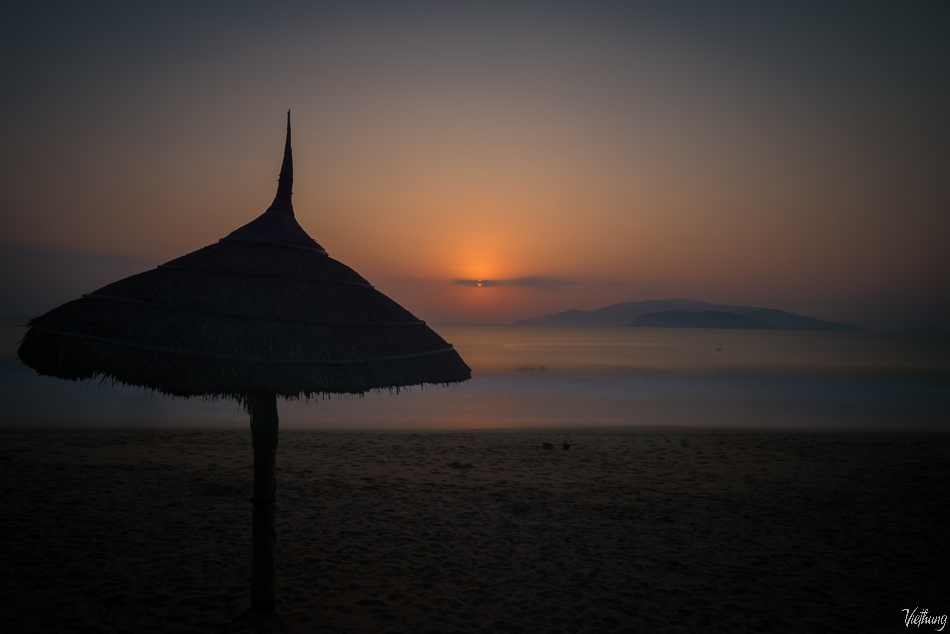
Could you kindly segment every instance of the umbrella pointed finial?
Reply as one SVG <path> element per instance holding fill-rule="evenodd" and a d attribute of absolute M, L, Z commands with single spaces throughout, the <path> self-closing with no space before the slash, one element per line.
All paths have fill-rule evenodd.
<path fill-rule="evenodd" d="M 287 130 L 285 147 L 282 165 L 279 177 L 279 182 L 276 195 L 271 207 L 281 209 L 293 213 L 292 201 L 293 173 L 293 164 L 291 142 L 290 109 L 288 110 L 287 117 Z"/>

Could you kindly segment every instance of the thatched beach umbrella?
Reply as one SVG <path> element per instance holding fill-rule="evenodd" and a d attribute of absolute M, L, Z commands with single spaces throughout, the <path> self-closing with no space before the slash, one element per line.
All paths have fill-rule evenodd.
<path fill-rule="evenodd" d="M 273 610 L 275 599 L 273 576 L 275 465 L 278 430 L 277 397 L 297 398 L 331 394 L 363 394 L 367 391 L 425 384 L 450 384 L 470 379 L 470 370 L 454 349 L 424 323 L 376 289 L 352 269 L 335 260 L 303 230 L 295 218 L 291 200 L 293 176 L 289 111 L 285 149 L 276 197 L 264 214 L 209 246 L 142 273 L 115 282 L 31 320 L 18 352 L 20 360 L 40 373 L 74 381 L 101 377 L 175 396 L 235 399 L 250 411 L 254 459 L 252 599 L 256 609 Z"/>

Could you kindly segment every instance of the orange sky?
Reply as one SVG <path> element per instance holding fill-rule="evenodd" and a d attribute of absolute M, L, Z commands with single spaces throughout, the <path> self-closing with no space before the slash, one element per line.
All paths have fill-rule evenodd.
<path fill-rule="evenodd" d="M 198 11 L 188 5 L 38 13 L 28 8 L 4 29 L 4 58 L 20 61 L 3 72 L 0 265 L 0 312 L 38 313 L 111 280 L 209 244 L 263 212 L 273 197 L 283 141 L 283 112 L 294 110 L 295 206 L 301 225 L 330 252 L 429 322 L 504 323 L 548 313 L 653 298 L 685 298 L 777 308 L 875 328 L 950 324 L 950 262 L 944 245 L 950 233 L 950 123 L 950 57 L 940 25 L 949 26 L 946 5 L 871 10 L 708 7 L 700 3 L 632 8 L 606 3 L 470 6 L 437 4 L 295 5 L 227 10 L 212 3 Z M 475 278 L 502 282 L 480 288 L 457 283 Z"/>

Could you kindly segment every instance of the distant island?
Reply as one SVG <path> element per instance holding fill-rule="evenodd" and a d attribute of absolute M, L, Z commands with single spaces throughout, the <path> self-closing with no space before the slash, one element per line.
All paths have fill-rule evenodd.
<path fill-rule="evenodd" d="M 559 326 L 564 327 L 611 326 L 743 329 L 830 331 L 863 331 L 859 327 L 847 324 L 831 322 L 774 309 L 766 309 L 746 306 L 716 305 L 694 300 L 647 300 L 639 302 L 626 302 L 591 311 L 573 309 L 560 313 L 518 321 L 515 325 L 530 326 Z"/>
<path fill-rule="evenodd" d="M 632 322 L 629 326 L 640 327 L 695 328 L 746 329 L 775 330 L 775 326 L 766 322 L 748 316 L 725 312 L 710 310 L 696 313 L 683 309 L 643 314 Z"/>

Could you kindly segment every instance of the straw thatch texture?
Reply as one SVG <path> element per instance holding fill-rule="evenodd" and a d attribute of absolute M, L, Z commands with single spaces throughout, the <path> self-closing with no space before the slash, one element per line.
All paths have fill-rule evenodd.
<path fill-rule="evenodd" d="M 19 349 L 19 359 L 42 374 L 76 381 L 101 377 L 178 396 L 232 397 L 244 403 L 249 392 L 259 390 L 293 398 L 333 393 L 353 393 L 423 384 L 448 384 L 470 379 L 470 369 L 441 337 L 346 266 L 332 259 L 296 222 L 291 204 L 292 168 L 289 127 L 277 198 L 264 214 L 214 244 L 145 272 L 123 279 L 33 319 Z"/>
<path fill-rule="evenodd" d="M 442 384 L 468 380 L 471 371 L 443 339 L 406 310 L 375 289 L 350 268 L 315 250 L 276 246 L 272 244 L 223 240 L 149 271 L 118 281 L 33 320 L 18 353 L 22 361 L 42 373 L 76 381 L 101 376 L 179 396 L 208 395 L 241 399 L 254 388 L 273 391 L 284 397 L 312 396 L 323 393 L 362 393 L 374 389 L 431 383 Z"/>

